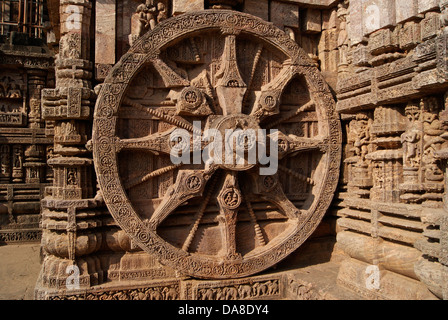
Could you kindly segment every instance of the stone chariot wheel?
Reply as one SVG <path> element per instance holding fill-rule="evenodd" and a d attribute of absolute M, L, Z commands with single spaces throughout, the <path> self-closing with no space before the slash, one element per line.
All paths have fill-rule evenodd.
<path fill-rule="evenodd" d="M 222 279 L 249 276 L 275 265 L 294 251 L 313 233 L 329 207 L 338 181 L 341 150 L 341 129 L 333 98 L 320 73 L 301 48 L 281 30 L 254 16 L 226 10 L 205 10 L 168 19 L 140 38 L 111 71 L 101 89 L 95 110 L 93 134 L 93 149 L 96 173 L 107 207 L 120 227 L 144 250 L 183 274 L 199 278 Z M 196 141 L 208 128 L 224 134 L 227 130 L 265 130 L 276 152 L 268 152 L 272 162 L 253 161 L 212 163 L 194 161 L 194 155 L 206 149 L 207 141 Z M 182 149 L 192 161 L 173 163 L 171 155 L 174 149 L 176 155 Z M 245 151 L 257 142 L 258 137 L 242 139 Z M 267 174 L 260 173 L 271 165 L 274 171 Z M 180 132 L 188 132 L 189 136 L 176 135 Z"/>

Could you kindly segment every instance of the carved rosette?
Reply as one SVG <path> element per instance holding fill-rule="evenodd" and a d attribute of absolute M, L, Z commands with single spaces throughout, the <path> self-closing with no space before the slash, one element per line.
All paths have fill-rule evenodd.
<path fill-rule="evenodd" d="M 329 207 L 338 182 L 341 151 L 341 129 L 333 98 L 323 78 L 303 50 L 282 31 L 271 24 L 251 15 L 225 10 L 209 10 L 183 15 L 164 21 L 140 38 L 108 75 L 98 97 L 94 115 L 93 142 L 94 163 L 100 187 L 109 210 L 117 222 L 136 244 L 182 274 L 211 279 L 239 278 L 255 274 L 275 265 L 294 251 L 313 233 Z M 203 164 L 184 166 L 170 163 L 169 152 L 173 146 L 168 138 L 175 127 L 197 134 L 202 133 L 202 128 L 193 127 L 192 121 L 200 119 L 208 127 L 219 129 L 279 129 L 280 162 L 277 174 L 270 176 L 260 176 L 259 171 L 261 164 L 236 166 L 222 165 L 208 167 Z M 146 87 L 145 97 L 133 98 L 130 94 L 136 81 L 149 74 L 153 77 Z M 192 60 L 178 53 L 184 48 L 195 48 Z M 240 48 L 252 45 L 253 55 Z M 168 54 L 172 48 L 179 49 L 177 56 Z M 247 248 L 247 241 L 253 241 L 253 247 Z"/>

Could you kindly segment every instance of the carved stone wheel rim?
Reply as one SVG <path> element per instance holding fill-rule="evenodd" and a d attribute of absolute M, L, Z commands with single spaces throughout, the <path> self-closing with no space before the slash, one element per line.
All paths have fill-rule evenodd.
<path fill-rule="evenodd" d="M 108 209 L 118 224 L 136 244 L 162 262 L 183 274 L 199 278 L 214 279 L 238 278 L 256 274 L 278 263 L 298 248 L 316 229 L 329 207 L 338 183 L 341 153 L 341 130 L 339 118 L 335 110 L 335 103 L 328 87 L 319 72 L 301 48 L 282 31 L 271 24 L 251 15 L 225 10 L 207 10 L 178 16 L 165 21 L 139 39 L 110 72 L 103 85 L 95 106 L 93 133 L 93 153 L 98 182 Z M 169 73 L 173 70 L 161 70 L 160 52 L 171 45 L 191 36 L 216 30 L 230 39 L 243 35 L 283 53 L 288 60 L 279 76 L 284 75 L 289 83 L 293 77 L 300 76 L 305 80 L 317 116 L 319 128 L 319 141 L 314 144 L 303 139 L 295 141 L 284 135 L 279 136 L 280 156 L 303 150 L 317 150 L 322 153 L 319 163 L 320 176 L 312 188 L 306 210 L 296 208 L 284 195 L 276 176 L 253 176 L 259 186 L 259 194 L 267 198 L 272 194 L 280 195 L 280 199 L 268 199 L 288 216 L 285 232 L 243 256 L 227 245 L 225 255 L 213 256 L 190 252 L 168 242 L 158 234 L 154 222 L 158 225 L 160 221 L 148 221 L 137 213 L 120 176 L 118 153 L 122 150 L 117 133 L 120 106 L 126 102 L 126 90 L 145 65 L 157 66 L 157 71 Z M 178 180 L 189 181 L 192 191 L 183 185 L 187 199 L 204 196 L 205 185 L 212 180 L 216 171 L 194 170 L 180 170 L 175 184 L 168 189 L 165 198 L 176 197 L 176 189 L 180 189 Z M 228 170 L 217 201 L 221 205 L 220 219 L 231 219 L 235 206 L 241 206 L 242 191 L 238 188 L 236 175 Z M 273 108 L 276 91 L 268 88 L 262 92 L 258 105 L 252 108 L 261 110 L 261 117 L 269 117 Z M 186 88 L 190 82 L 174 74 L 172 85 L 167 77 L 166 85 L 178 86 L 179 82 Z M 230 192 L 237 200 L 226 204 L 222 199 Z M 233 236 L 235 229 L 226 228 L 225 235 Z M 166 207 L 183 200 L 166 201 Z M 228 87 L 235 86 L 234 82 L 228 81 Z M 280 96 L 286 85 L 280 88 Z M 134 104 L 138 109 L 143 106 Z M 156 112 L 156 116 L 164 117 Z M 172 208 L 166 211 L 174 212 Z"/>

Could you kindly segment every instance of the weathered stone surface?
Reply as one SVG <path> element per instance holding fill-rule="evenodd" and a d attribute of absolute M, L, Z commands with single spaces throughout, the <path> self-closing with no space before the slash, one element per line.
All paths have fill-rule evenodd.
<path fill-rule="evenodd" d="M 203 10 L 205 9 L 203 0 L 173 0 L 172 3 L 172 14 L 173 16 L 188 12 L 192 12 L 196 11 Z"/>
<path fill-rule="evenodd" d="M 363 1 L 362 8 L 363 12 L 363 20 L 364 34 L 368 34 L 373 32 L 381 28 L 392 26 L 396 24 L 396 19 L 395 0 L 370 0 L 368 1 Z"/>
<path fill-rule="evenodd" d="M 307 9 L 305 12 L 304 16 L 301 17 L 302 23 L 302 31 L 309 33 L 318 33 L 322 31 L 322 15 L 320 10 L 312 9 Z"/>
<path fill-rule="evenodd" d="M 418 11 L 419 13 L 423 13 L 428 11 L 438 9 L 439 7 L 440 1 L 438 0 L 418 0 Z"/>
<path fill-rule="evenodd" d="M 448 49 L 448 2 L 436 0 L 299 0 L 295 1 L 213 0 L 208 1 L 162 0 L 98 0 L 48 0 L 48 10 L 27 10 L 27 15 L 11 14 L 4 0 L 0 30 L 0 243 L 6 244 L 41 241 L 43 258 L 35 295 L 39 299 L 199 299 L 331 299 L 335 298 L 400 299 L 448 299 L 448 240 L 446 175 L 448 152 Z M 206 164 L 199 154 L 211 146 L 210 141 L 200 142 L 197 136 L 212 128 L 214 142 L 228 130 L 279 129 L 278 146 L 268 154 L 279 154 L 279 162 L 261 159 L 225 162 L 225 154 Z M 263 137 L 236 136 L 234 142 L 247 154 Z M 171 158 L 182 151 L 197 164 L 178 163 Z M 47 11 L 51 21 L 30 25 L 25 17 L 40 21 L 39 14 Z M 270 164 L 277 168 L 276 174 L 261 174 Z M 228 155 L 239 158 L 235 149 Z"/>
<path fill-rule="evenodd" d="M 269 2 L 266 0 L 245 0 L 244 3 L 244 13 L 248 13 L 261 18 L 264 20 L 268 21 L 269 19 Z"/>
<path fill-rule="evenodd" d="M 271 16 L 271 21 L 278 27 L 282 29 L 286 26 L 286 27 L 290 27 L 299 28 L 299 7 L 294 4 L 290 4 L 277 1 L 271 1 L 271 12 L 275 12 L 275 14 Z"/>
<path fill-rule="evenodd" d="M 418 15 L 419 7 L 419 0 L 396 0 L 396 6 L 395 4 L 396 12 L 396 17 L 397 23 L 401 23 L 407 20 L 414 18 Z"/>
<path fill-rule="evenodd" d="M 96 30 L 95 35 L 95 64 L 115 64 L 116 54 L 115 48 L 116 46 L 116 16 L 114 12 L 116 4 L 116 0 L 101 0 L 96 2 L 96 16 L 95 26 Z"/>

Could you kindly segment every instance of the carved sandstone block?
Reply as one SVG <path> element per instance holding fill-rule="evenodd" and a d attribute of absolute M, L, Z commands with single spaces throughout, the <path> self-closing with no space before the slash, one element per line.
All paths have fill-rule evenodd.
<path fill-rule="evenodd" d="M 322 29 L 325 30 L 331 29 L 333 28 L 337 28 L 338 24 L 337 13 L 337 11 L 333 9 L 334 10 L 330 10 L 322 11 Z"/>
<path fill-rule="evenodd" d="M 350 22 L 348 30 L 349 36 L 351 40 L 351 45 L 355 45 L 361 43 L 363 39 L 364 32 L 363 21 L 363 17 L 362 8 L 363 10 L 362 0 L 354 0 L 350 2 Z"/>
<path fill-rule="evenodd" d="M 114 12 L 116 4 L 116 0 L 100 0 L 96 2 L 96 16 L 95 47 L 95 62 L 98 64 L 115 64 L 116 32 L 116 16 Z"/>
<path fill-rule="evenodd" d="M 420 29 L 420 25 L 413 21 L 411 21 L 404 24 L 402 29 L 400 31 L 399 37 L 400 47 L 405 50 L 410 49 L 416 46 L 420 40 L 421 38 Z"/>
<path fill-rule="evenodd" d="M 317 33 L 322 31 L 322 17 L 321 12 L 320 10 L 312 9 L 307 9 L 304 15 L 301 20 L 302 20 L 302 30 L 303 32 L 312 33 Z"/>
<path fill-rule="evenodd" d="M 396 0 L 396 13 L 397 23 L 400 23 L 413 18 L 417 16 L 418 12 L 418 0 Z"/>
<path fill-rule="evenodd" d="M 246 0 L 244 3 L 244 8 L 243 12 L 251 14 L 259 17 L 267 21 L 269 20 L 269 5 L 267 0 Z"/>
<path fill-rule="evenodd" d="M 204 10 L 204 0 L 173 0 L 172 7 L 172 14 L 173 16 L 188 12 L 192 12 L 197 11 Z"/>
<path fill-rule="evenodd" d="M 271 15 L 271 21 L 278 27 L 282 29 L 286 26 L 286 27 L 290 27 L 299 28 L 299 9 L 297 5 L 293 4 L 288 4 L 276 1 L 271 1 L 271 12 L 273 12 L 276 14 Z"/>
<path fill-rule="evenodd" d="M 439 31 L 441 26 L 440 22 L 440 18 L 438 14 L 437 13 L 429 12 L 431 13 L 427 13 L 425 19 L 422 20 L 420 24 L 421 28 L 421 39 L 424 41 L 437 36 L 438 31 Z"/>
<path fill-rule="evenodd" d="M 423 13 L 431 10 L 436 9 L 439 7 L 439 0 L 419 0 L 418 3 L 418 11 L 419 13 Z"/>
<path fill-rule="evenodd" d="M 369 45 L 369 50 L 373 55 L 377 55 L 388 52 L 393 51 L 397 48 L 397 38 L 395 33 L 388 29 L 381 29 L 376 32 L 370 36 Z"/>
<path fill-rule="evenodd" d="M 362 18 L 364 30 L 364 34 L 368 34 L 382 28 L 395 25 L 396 21 L 395 4 L 395 0 L 368 0 L 363 2 L 363 16 Z"/>

